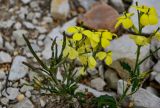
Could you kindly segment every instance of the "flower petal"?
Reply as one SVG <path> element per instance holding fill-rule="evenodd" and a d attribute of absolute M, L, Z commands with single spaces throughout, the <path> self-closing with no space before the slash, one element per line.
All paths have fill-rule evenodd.
<path fill-rule="evenodd" d="M 126 29 L 128 29 L 132 27 L 133 25 L 133 23 L 131 19 L 127 18 L 123 20 L 125 21 L 122 22 L 123 27 Z"/>
<path fill-rule="evenodd" d="M 144 26 L 149 25 L 149 18 L 147 14 L 143 14 L 140 18 L 140 23 Z"/>
<path fill-rule="evenodd" d="M 80 33 L 75 33 L 73 36 L 73 40 L 78 41 L 82 39 L 82 34 Z"/>
<path fill-rule="evenodd" d="M 158 17 L 154 15 L 150 15 L 148 16 L 149 18 L 149 23 L 152 25 L 154 25 L 158 23 Z"/>
<path fill-rule="evenodd" d="M 112 64 L 112 57 L 111 56 L 107 56 L 105 60 L 105 63 L 108 65 Z"/>
<path fill-rule="evenodd" d="M 106 56 L 106 52 L 98 52 L 96 55 L 96 56 L 99 60 L 103 60 Z"/>
<path fill-rule="evenodd" d="M 104 38 L 101 38 L 101 44 L 103 48 L 105 48 L 109 46 L 110 45 L 110 41 Z"/>
<path fill-rule="evenodd" d="M 93 58 L 95 57 L 90 56 L 88 59 L 88 64 L 90 69 L 94 69 L 96 65 L 97 64 L 95 59 Z"/>
<path fill-rule="evenodd" d="M 77 30 L 76 26 L 72 26 L 68 28 L 67 29 L 67 33 L 74 33 L 78 32 L 78 28 Z"/>

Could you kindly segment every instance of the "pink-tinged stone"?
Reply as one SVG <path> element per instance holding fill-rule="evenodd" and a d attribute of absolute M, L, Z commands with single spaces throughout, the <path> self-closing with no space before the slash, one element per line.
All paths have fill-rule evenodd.
<path fill-rule="evenodd" d="M 82 16 L 79 17 L 78 22 L 83 24 L 85 26 L 92 29 L 106 29 L 111 31 L 112 32 L 116 32 L 116 29 L 114 28 L 117 21 L 117 19 L 119 16 L 118 12 L 113 8 L 110 6 L 106 4 L 98 4 L 96 5 L 90 10 Z"/>

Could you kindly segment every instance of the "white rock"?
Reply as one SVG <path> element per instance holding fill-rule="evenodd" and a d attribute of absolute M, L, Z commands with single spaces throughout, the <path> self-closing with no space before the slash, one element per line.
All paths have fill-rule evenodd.
<path fill-rule="evenodd" d="M 150 77 L 150 81 L 153 81 L 158 73 L 154 71 L 152 73 L 151 71 Z"/>
<path fill-rule="evenodd" d="M 14 51 L 14 45 L 12 45 L 8 42 L 5 42 L 5 47 L 7 51 L 12 52 Z"/>
<path fill-rule="evenodd" d="M 50 59 L 52 55 L 52 51 L 51 48 L 52 42 L 50 38 L 46 39 L 44 40 L 46 40 L 45 45 L 45 47 L 43 51 L 42 52 L 42 58 L 46 60 Z"/>
<path fill-rule="evenodd" d="M 36 27 L 31 23 L 26 21 L 22 23 L 24 24 L 26 28 L 30 29 L 34 29 Z"/>
<path fill-rule="evenodd" d="M 24 85 L 20 90 L 23 94 L 24 92 L 33 90 L 34 88 L 31 86 Z"/>
<path fill-rule="evenodd" d="M 160 73 L 158 73 L 155 78 L 155 79 L 160 85 Z"/>
<path fill-rule="evenodd" d="M 17 22 L 14 26 L 14 27 L 16 30 L 21 29 L 22 25 L 20 22 Z"/>
<path fill-rule="evenodd" d="M 25 17 L 28 13 L 28 7 L 27 6 L 23 7 L 25 6 L 21 7 L 19 11 L 17 11 L 17 13 L 21 19 L 25 19 Z"/>
<path fill-rule="evenodd" d="M 155 7 L 157 11 L 159 17 L 159 21 L 160 19 L 160 10 L 159 12 L 160 8 L 160 2 L 157 2 L 157 0 L 138 0 L 139 5 L 147 5 L 145 6 Z M 151 33 L 155 30 L 160 26 L 160 21 L 159 22 L 157 25 L 152 26 L 148 26 L 144 28 L 143 32 L 147 33 Z M 137 15 L 134 15 L 132 18 L 133 19 L 133 23 L 137 26 L 138 26 Z M 136 14 L 136 10 L 135 9 L 131 7 L 129 10 L 129 12 L 135 13 Z M 137 0 L 133 0 L 133 5 L 136 5 L 134 4 L 138 1 Z"/>
<path fill-rule="evenodd" d="M 76 26 L 77 24 L 77 17 L 74 18 L 67 22 L 63 25 L 60 31 L 61 33 L 66 32 L 67 28 L 71 26 Z"/>
<path fill-rule="evenodd" d="M 128 58 L 132 60 L 136 60 L 136 56 L 137 46 L 133 40 L 131 38 L 130 40 L 129 34 L 124 34 L 123 36 L 119 37 L 119 38 L 112 41 L 111 40 L 111 44 L 107 49 L 107 50 L 111 50 L 113 53 L 112 52 L 112 57 L 113 61 L 115 61 L 122 58 Z M 141 52 L 140 59 L 142 59 L 148 55 L 149 55 L 150 51 L 150 45 L 145 45 L 147 46 L 143 46 L 141 49 Z M 143 71 L 147 69 L 145 68 L 151 68 L 149 67 L 151 66 L 147 67 L 149 66 L 146 67 L 146 64 L 150 64 L 150 60 L 149 59 L 145 61 L 144 64 L 141 65 L 141 70 Z"/>
<path fill-rule="evenodd" d="M 5 72 L 2 70 L 0 70 L 0 80 L 4 80 L 6 77 Z"/>
<path fill-rule="evenodd" d="M 31 0 L 20 0 L 25 4 L 27 4 L 31 2 Z"/>
<path fill-rule="evenodd" d="M 98 97 L 102 95 L 109 95 L 109 96 L 113 95 L 107 92 L 101 92 L 87 86 L 82 84 L 78 84 L 78 90 L 77 88 L 76 92 L 85 92 L 86 90 L 91 93 L 95 96 Z"/>
<path fill-rule="evenodd" d="M 131 96 L 133 96 L 134 104 L 135 106 L 133 107 L 138 108 L 159 108 L 160 104 L 160 98 L 156 96 L 148 91 L 144 89 L 140 88 L 136 93 Z"/>
<path fill-rule="evenodd" d="M 122 0 L 112 0 L 110 1 L 111 3 L 117 11 L 121 13 L 125 11 L 125 7 Z"/>
<path fill-rule="evenodd" d="M 53 21 L 54 20 L 50 17 L 43 17 L 43 21 L 46 23 L 52 23 Z"/>
<path fill-rule="evenodd" d="M 11 55 L 5 52 L 1 51 L 0 54 L 0 63 L 7 63 L 7 62 L 11 63 L 12 59 Z"/>
<path fill-rule="evenodd" d="M 160 48 L 160 41 L 159 41 L 156 39 L 152 39 L 151 44 L 151 51 L 154 51 L 158 48 Z M 160 50 L 158 51 L 157 52 L 153 54 L 155 58 L 160 60 Z"/>
<path fill-rule="evenodd" d="M 82 6 L 86 9 L 84 10 L 88 10 L 94 5 L 92 4 L 96 3 L 96 0 L 78 0 L 81 5 Z"/>
<path fill-rule="evenodd" d="M 9 76 L 9 80 L 13 80 L 11 81 L 15 80 L 18 80 L 24 77 L 28 72 L 28 67 L 21 63 L 23 62 L 27 62 L 27 59 L 23 56 L 16 56 L 13 61 L 10 72 Z"/>
<path fill-rule="evenodd" d="M 155 65 L 153 68 L 153 70 L 160 73 L 160 59 Z"/>
<path fill-rule="evenodd" d="M 61 31 L 61 27 L 59 26 L 57 26 L 57 27 L 51 30 L 51 31 L 47 36 L 54 40 L 56 37 L 60 40 L 61 39 L 63 39 L 63 36 L 61 32 L 59 31 Z"/>
<path fill-rule="evenodd" d="M 120 95 L 122 95 L 124 90 L 125 90 L 127 86 L 127 82 L 123 80 L 118 80 L 117 87 L 117 93 Z M 130 90 L 128 90 L 127 94 L 130 94 L 131 92 L 131 87 Z"/>
<path fill-rule="evenodd" d="M 3 29 L 11 28 L 11 26 L 16 22 L 12 20 L 8 20 L 6 21 L 0 21 L 0 28 L 5 28 Z"/>
<path fill-rule="evenodd" d="M 31 96 L 31 92 L 30 91 L 26 91 L 25 96 L 28 98 L 32 97 Z"/>
<path fill-rule="evenodd" d="M 21 101 L 12 107 L 15 108 L 34 108 L 34 106 L 31 101 L 27 98 L 25 98 L 25 99 Z"/>
<path fill-rule="evenodd" d="M 55 18 L 62 19 L 66 19 L 69 14 L 70 10 L 69 1 L 67 0 L 52 0 L 51 4 L 51 8 L 50 12 L 51 10 L 51 15 Z"/>
<path fill-rule="evenodd" d="M 47 31 L 47 29 L 43 27 L 38 26 L 38 27 L 35 28 L 37 29 L 39 33 L 46 33 Z"/>
<path fill-rule="evenodd" d="M 7 97 L 8 99 L 13 100 L 18 96 L 19 92 L 18 88 L 12 88 L 12 87 L 7 88 L 7 93 L 6 92 L 4 89 L 2 93 L 5 97 Z M 8 93 L 8 94 L 7 94 Z"/>
<path fill-rule="evenodd" d="M 146 90 L 155 95 L 158 96 L 158 93 L 156 89 L 152 87 L 150 87 L 150 86 L 146 88 Z"/>
<path fill-rule="evenodd" d="M 16 43 L 20 46 L 27 44 L 26 43 L 23 37 L 23 35 L 27 36 L 28 32 L 25 30 L 17 30 L 13 32 L 13 36 L 16 40 Z"/>
<path fill-rule="evenodd" d="M 103 91 L 104 87 L 106 84 L 104 80 L 100 78 L 96 78 L 92 80 L 91 81 L 91 87 L 95 88 L 100 91 Z"/>
<path fill-rule="evenodd" d="M 9 101 L 9 99 L 8 99 L 4 97 L 4 98 L 1 99 L 1 103 L 4 105 L 7 105 Z"/>

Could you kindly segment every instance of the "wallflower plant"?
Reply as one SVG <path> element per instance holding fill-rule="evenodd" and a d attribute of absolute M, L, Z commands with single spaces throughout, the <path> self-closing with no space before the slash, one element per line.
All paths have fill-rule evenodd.
<path fill-rule="evenodd" d="M 88 29 L 78 26 L 72 26 L 67 29 L 66 33 L 63 33 L 64 36 L 61 42 L 62 48 L 59 55 L 58 53 L 59 49 L 58 48 L 58 44 L 56 40 L 57 39 L 53 40 L 52 47 L 51 45 L 52 55 L 49 64 L 45 64 L 36 54 L 32 48 L 30 43 L 24 35 L 24 38 L 31 52 L 36 59 L 40 66 L 39 68 L 33 66 L 27 63 L 23 63 L 28 66 L 35 71 L 39 72 L 42 79 L 36 78 L 34 80 L 33 86 L 40 90 L 44 90 L 51 95 L 54 94 L 64 97 L 67 100 L 71 100 L 75 99 L 80 103 L 85 101 L 84 94 L 81 92 L 76 92 L 78 85 L 77 83 L 79 78 L 75 77 L 77 72 L 81 75 L 85 75 L 88 68 L 92 69 L 96 68 L 97 60 L 104 61 L 106 65 L 112 64 L 112 51 L 103 51 L 103 49 L 109 46 L 112 39 L 118 35 L 112 33 L 107 30 L 92 30 Z M 102 108 L 106 106 L 110 108 L 120 108 L 124 100 L 128 96 L 130 96 L 136 92 L 141 86 L 144 80 L 151 72 L 150 70 L 145 72 L 141 72 L 140 69 L 141 64 L 159 50 L 160 48 L 158 48 L 145 58 L 141 60 L 139 59 L 140 55 L 141 48 L 146 45 L 149 44 L 152 38 L 157 38 L 155 39 L 160 40 L 160 35 L 159 28 L 156 30 L 148 37 L 143 36 L 143 27 L 150 25 L 154 25 L 158 23 L 158 16 L 156 11 L 154 7 L 140 6 L 136 2 L 136 6 L 132 6 L 137 10 L 138 18 L 137 16 L 138 22 L 138 29 L 134 24 L 131 18 L 134 14 L 125 12 L 122 16 L 118 18 L 117 25 L 116 23 L 115 28 L 117 28 L 121 25 L 126 29 L 132 30 L 135 34 L 132 34 L 130 38 L 134 40 L 135 44 L 137 45 L 136 60 L 135 66 L 133 70 L 129 64 L 122 61 L 120 63 L 123 68 L 129 72 L 129 77 L 130 77 L 127 81 L 127 87 L 123 87 L 124 89 L 123 94 L 116 99 L 111 96 L 100 96 L 94 100 L 96 108 Z M 60 69 L 62 70 L 61 74 L 63 79 L 58 79 L 56 76 Z M 79 63 L 78 67 L 80 67 L 79 71 L 74 72 L 76 65 L 74 63 L 78 61 Z M 131 92 L 128 94 L 129 90 Z M 73 101 L 71 105 L 72 108 Z"/>

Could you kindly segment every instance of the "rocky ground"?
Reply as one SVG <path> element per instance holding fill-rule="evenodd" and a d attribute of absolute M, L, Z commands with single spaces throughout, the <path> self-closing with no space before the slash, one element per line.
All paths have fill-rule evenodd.
<path fill-rule="evenodd" d="M 133 66 L 135 59 L 136 46 L 133 41 L 129 38 L 129 34 L 123 32 L 123 30 L 115 30 L 114 27 L 117 17 L 126 10 L 134 11 L 128 7 L 132 4 L 127 0 L 60 0 L 0 0 L 0 92 L 0 108 L 42 108 L 46 106 L 46 98 L 38 96 L 38 92 L 32 87 L 24 84 L 29 84 L 33 79 L 36 74 L 27 67 L 21 63 L 23 62 L 34 63 L 36 66 L 36 62 L 26 45 L 26 44 L 22 36 L 24 34 L 29 39 L 32 44 L 33 49 L 34 49 L 40 58 L 46 61 L 51 57 L 51 50 L 50 48 L 52 41 L 56 36 L 60 39 L 62 38 L 62 34 L 66 29 L 67 27 L 76 25 L 82 23 L 86 26 L 91 28 L 98 29 L 104 28 L 109 30 L 113 32 L 121 32 L 122 36 L 112 41 L 111 45 L 108 49 L 113 50 L 113 64 L 107 69 L 101 62 L 94 71 L 87 70 L 90 76 L 91 76 L 89 82 L 88 80 L 87 85 L 81 84 L 79 88 L 81 91 L 88 87 L 88 91 L 93 93 L 95 96 L 99 96 L 103 94 L 107 94 L 115 96 L 122 93 L 122 79 L 126 79 L 128 75 L 121 67 L 118 61 L 123 59 L 129 62 Z M 144 71 L 149 68 L 153 68 L 153 71 L 150 76 L 145 82 L 143 88 L 140 89 L 133 97 L 135 101 L 135 105 L 138 107 L 153 108 L 160 108 L 160 51 L 151 58 L 151 59 L 144 63 L 140 70 Z M 160 43 L 156 40 L 152 40 L 151 44 L 142 48 L 142 54 L 140 58 L 144 57 L 150 53 L 150 50 L 154 50 L 158 45 L 160 48 Z M 142 4 L 153 6 L 155 7 L 160 15 L 160 2 L 156 0 L 137 0 Z M 147 27 L 145 30 L 146 33 L 149 33 L 156 28 L 153 27 Z M 6 82 L 7 76 L 9 80 L 8 85 L 6 91 Z M 24 100 L 20 101 L 24 96 L 25 98 Z M 136 18 L 133 18 L 136 24 Z M 133 0 L 134 5 L 136 0 Z M 159 24 L 156 26 L 160 26 L 160 22 Z"/>

